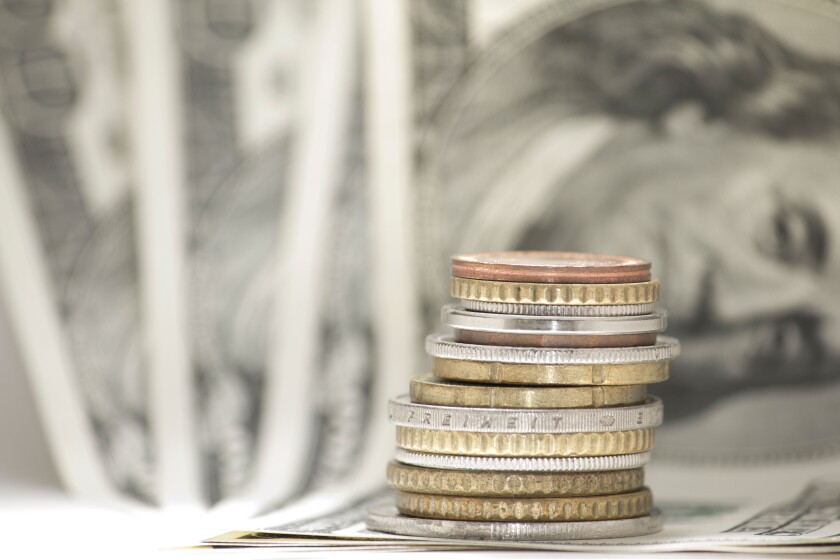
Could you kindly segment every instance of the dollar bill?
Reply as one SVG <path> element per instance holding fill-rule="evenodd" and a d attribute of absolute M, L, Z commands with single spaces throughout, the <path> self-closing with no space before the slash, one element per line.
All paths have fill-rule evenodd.
<path fill-rule="evenodd" d="M 840 266 L 835 238 L 840 224 L 838 87 L 840 72 L 840 7 L 836 2 L 688 0 L 674 2 L 589 0 L 508 3 L 413 1 L 406 14 L 412 23 L 412 55 L 418 232 L 424 306 L 429 331 L 436 328 L 436 311 L 445 298 L 448 255 L 464 251 L 519 249 L 576 250 L 633 255 L 650 259 L 664 287 L 662 305 L 669 310 L 669 332 L 680 338 L 685 352 L 673 365 L 671 380 L 653 389 L 666 402 L 666 423 L 657 435 L 657 460 L 722 463 L 803 459 L 840 452 L 840 359 L 838 307 Z"/>
<path fill-rule="evenodd" d="M 665 528 L 661 533 L 643 537 L 550 543 L 484 542 L 421 538 L 382 534 L 367 530 L 364 521 L 367 508 L 394 500 L 386 490 L 349 504 L 329 513 L 308 519 L 305 515 L 277 526 L 231 533 L 208 539 L 211 544 L 236 544 L 244 546 L 294 546 L 299 539 L 310 538 L 312 543 L 344 545 L 353 544 L 368 546 L 375 542 L 385 545 L 410 544 L 420 548 L 426 545 L 449 545 L 465 547 L 532 548 L 555 550 L 629 552 L 723 551 L 758 552 L 765 554 L 786 554 L 828 552 L 840 548 L 840 525 L 836 513 L 840 504 L 840 480 L 837 476 L 837 460 L 826 460 L 820 464 L 775 466 L 757 470 L 733 469 L 701 469 L 685 467 L 649 467 L 649 482 L 656 495 L 656 503 L 665 515 Z"/>
<path fill-rule="evenodd" d="M 104 1 L 70 1 L 54 4 L 4 4 L 0 9 L 0 143 L 4 216 L 0 237 L 4 238 L 1 285 L 58 469 L 67 487 L 80 496 L 108 502 L 121 502 L 125 497 L 147 502 L 155 497 L 154 453 L 150 442 L 144 353 L 140 338 L 137 269 L 133 215 L 135 188 L 127 164 L 122 45 L 115 2 Z"/>
<path fill-rule="evenodd" d="M 181 188 L 185 200 L 186 276 L 196 429 L 204 494 L 206 501 L 262 507 L 338 480 L 353 469 L 371 417 L 368 412 L 373 375 L 369 295 L 365 284 L 369 261 L 363 106 L 357 23 L 354 3 L 308 2 L 289 0 L 218 2 L 194 0 L 177 4 L 174 13 L 180 114 L 186 174 Z"/>

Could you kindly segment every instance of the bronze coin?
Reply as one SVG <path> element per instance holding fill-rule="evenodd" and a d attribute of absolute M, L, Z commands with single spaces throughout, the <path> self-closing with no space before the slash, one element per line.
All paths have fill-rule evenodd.
<path fill-rule="evenodd" d="M 456 342 L 485 345 L 503 346 L 564 348 L 612 348 L 638 346 L 649 346 L 656 343 L 656 333 L 641 333 L 610 335 L 558 335 L 502 333 L 454 329 L 454 338 Z"/>
<path fill-rule="evenodd" d="M 529 251 L 507 251 L 454 255 L 452 259 L 451 272 L 454 277 L 482 280 L 536 283 L 611 284 L 645 282 L 651 280 L 651 263 L 642 259 L 621 256 L 586 253 Z"/>

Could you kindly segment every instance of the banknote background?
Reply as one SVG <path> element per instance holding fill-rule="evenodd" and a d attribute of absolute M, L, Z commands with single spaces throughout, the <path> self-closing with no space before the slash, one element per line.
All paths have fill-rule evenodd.
<path fill-rule="evenodd" d="M 158 505 L 186 502 L 264 512 L 299 496 L 378 489 L 390 445 L 383 404 L 427 365 L 421 337 L 437 328 L 439 306 L 447 300 L 448 256 L 461 250 L 568 249 L 635 255 L 651 259 L 684 352 L 667 383 L 656 389 L 668 405 L 654 463 L 705 469 L 784 465 L 786 476 L 840 454 L 840 157 L 840 4 L 814 0 L 624 0 L 343 2 L 339 0 L 31 1 L 0 4 L 0 275 L 5 313 L 34 397 L 56 470 L 67 489 L 88 499 Z M 189 481 L 195 492 L 168 492 L 177 482 Z M 184 362 L 165 347 L 176 340 Z"/>

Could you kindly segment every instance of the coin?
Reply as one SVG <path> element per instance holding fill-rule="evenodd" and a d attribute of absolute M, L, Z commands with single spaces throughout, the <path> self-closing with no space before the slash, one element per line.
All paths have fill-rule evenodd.
<path fill-rule="evenodd" d="M 602 432 L 554 433 L 499 433 L 435 430 L 402 426 L 396 426 L 396 440 L 399 447 L 413 451 L 431 453 L 482 456 L 523 457 L 564 457 L 617 455 L 638 453 L 652 449 L 654 442 L 654 428 L 634 430 Z"/>
<path fill-rule="evenodd" d="M 423 404 L 463 407 L 523 408 L 558 409 L 562 408 L 607 407 L 638 404 L 644 402 L 647 395 L 645 385 L 581 386 L 560 387 L 552 386 L 510 386 L 467 384 L 440 379 L 426 373 L 412 379 L 410 385 L 411 402 Z"/>
<path fill-rule="evenodd" d="M 643 488 L 636 491 L 618 494 L 595 496 L 516 498 L 458 496 L 414 493 L 395 491 L 395 504 L 398 511 L 405 515 L 427 518 L 473 521 L 517 521 L 521 522 L 576 521 L 589 521 L 623 519 L 649 515 L 653 508 L 652 496 L 649 489 Z"/>
<path fill-rule="evenodd" d="M 667 314 L 660 310 L 650 314 L 625 317 L 566 317 L 495 314 L 465 310 L 462 306 L 448 305 L 442 308 L 442 324 L 454 329 L 454 337 L 456 341 L 470 343 L 509 346 L 558 347 L 618 347 L 650 345 L 656 342 L 656 333 L 664 330 L 667 324 Z"/>
<path fill-rule="evenodd" d="M 640 489 L 644 482 L 644 468 L 613 471 L 560 473 L 525 473 L 513 471 L 499 472 L 486 471 L 478 472 L 436 469 L 413 466 L 390 461 L 387 468 L 387 480 L 390 486 L 397 490 L 416 493 L 467 496 L 505 497 L 562 496 L 588 496 L 623 493 Z"/>
<path fill-rule="evenodd" d="M 656 341 L 656 334 L 596 335 L 557 335 L 502 333 L 475 331 L 457 329 L 453 330 L 453 338 L 459 342 L 484 345 L 557 348 L 601 348 L 646 346 L 653 345 Z"/>
<path fill-rule="evenodd" d="M 497 333 L 524 334 L 581 335 L 606 335 L 656 333 L 663 331 L 667 325 L 667 313 L 660 309 L 648 314 L 623 317 L 566 317 L 525 315 L 479 312 L 467 310 L 461 306 L 449 304 L 442 307 L 441 320 L 444 325 L 456 329 Z"/>
<path fill-rule="evenodd" d="M 511 433 L 561 433 L 619 431 L 656 427 L 661 424 L 663 414 L 662 401 L 656 397 L 648 397 L 644 404 L 624 407 L 558 409 L 489 408 L 441 406 L 412 403 L 406 395 L 389 401 L 389 421 L 395 425 L 441 430 Z"/>
<path fill-rule="evenodd" d="M 451 260 L 451 270 L 453 277 L 520 282 L 551 283 L 599 283 L 610 284 L 648 281 L 651 276 L 651 263 L 641 259 L 628 257 L 587 253 L 528 251 L 505 251 L 454 255 Z"/>
<path fill-rule="evenodd" d="M 450 291 L 453 298 L 503 303 L 551 305 L 625 305 L 653 303 L 658 300 L 660 292 L 659 282 L 655 280 L 637 283 L 617 284 L 551 284 L 507 282 L 469 279 L 452 277 Z"/>
<path fill-rule="evenodd" d="M 398 462 L 417 466 L 453 470 L 488 471 L 565 472 L 588 472 L 632 469 L 644 466 L 650 461 L 651 452 L 643 452 L 634 454 L 580 457 L 505 457 L 471 456 L 415 452 L 397 447 L 394 457 Z"/>
<path fill-rule="evenodd" d="M 433 362 L 433 374 L 439 378 L 457 381 L 517 385 L 629 385 L 657 383 L 668 379 L 669 365 L 668 360 L 625 364 L 524 364 L 435 358 Z"/>
<path fill-rule="evenodd" d="M 582 317 L 603 317 L 643 315 L 651 313 L 654 309 L 654 303 L 623 305 L 555 305 L 506 303 L 470 300 L 460 300 L 463 307 L 468 310 L 489 313 L 543 316 Z"/>
<path fill-rule="evenodd" d="M 366 519 L 366 523 L 369 530 L 387 533 L 427 538 L 445 538 L 474 540 L 534 542 L 560 540 L 576 540 L 629 537 L 653 534 L 661 530 L 663 525 L 662 513 L 655 509 L 647 516 L 616 520 L 568 522 L 498 522 L 460 521 L 420 518 L 401 515 L 393 505 L 377 505 L 369 510 Z"/>
<path fill-rule="evenodd" d="M 640 363 L 674 359 L 680 354 L 680 345 L 676 339 L 664 336 L 658 336 L 656 345 L 624 348 L 553 348 L 492 346 L 462 343 L 454 341 L 451 335 L 435 334 L 427 337 L 425 347 L 428 354 L 434 357 L 473 361 L 555 365 L 564 364 L 617 364 Z"/>

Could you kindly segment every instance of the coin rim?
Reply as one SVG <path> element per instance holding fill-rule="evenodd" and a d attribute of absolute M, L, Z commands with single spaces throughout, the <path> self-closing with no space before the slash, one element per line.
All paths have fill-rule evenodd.
<path fill-rule="evenodd" d="M 470 497 L 576 497 L 606 495 L 630 492 L 644 487 L 644 467 L 606 471 L 584 472 L 579 471 L 567 472 L 486 471 L 454 470 L 415 466 L 392 460 L 387 463 L 386 481 L 391 488 L 399 491 L 430 494 Z M 435 484 L 431 481 L 445 479 L 456 480 L 457 490 L 450 490 L 443 484 Z M 516 488 L 510 489 L 507 482 L 512 478 L 519 479 Z M 405 484 L 404 479 L 417 479 L 417 484 Z M 547 492 L 542 490 L 546 485 L 554 488 Z M 567 491 L 559 491 L 555 487 L 568 487 Z M 500 484 L 506 489 L 498 490 Z"/>
<path fill-rule="evenodd" d="M 456 341 L 474 344 L 498 346 L 536 347 L 545 348 L 604 348 L 650 346 L 656 342 L 656 333 L 608 334 L 601 335 L 581 334 L 558 334 L 544 333 L 540 334 L 498 333 L 491 332 L 454 329 L 453 336 Z"/>
<path fill-rule="evenodd" d="M 640 258 L 617 255 L 576 252 L 546 251 L 500 251 L 457 254 L 452 256 L 450 262 L 450 269 L 452 276 L 470 279 L 539 283 L 594 283 L 613 284 L 635 282 L 649 280 L 651 275 L 652 262 Z M 516 255 L 529 256 L 547 255 L 552 256 L 567 255 L 585 262 L 588 258 L 591 262 L 594 258 L 615 260 L 617 264 L 603 265 L 593 264 L 569 265 L 494 263 L 482 261 L 481 257 L 495 255 L 500 257 Z"/>
<path fill-rule="evenodd" d="M 460 303 L 466 310 L 471 311 L 489 313 L 499 313 L 532 316 L 575 317 L 629 317 L 650 314 L 656 309 L 655 303 L 624 304 L 610 305 L 563 305 L 512 303 L 485 301 L 478 300 L 460 299 Z"/>
<path fill-rule="evenodd" d="M 490 362 L 433 357 L 432 374 L 442 379 L 465 382 L 494 384 L 510 386 L 569 385 L 618 385 L 651 384 L 663 382 L 669 378 L 670 361 L 663 360 L 624 364 L 524 364 L 504 362 Z M 631 374 L 621 373 L 623 369 L 633 371 L 641 370 L 642 374 Z"/>
<path fill-rule="evenodd" d="M 655 442 L 655 428 L 648 428 L 607 432 L 539 433 L 473 432 L 396 426 L 396 439 L 398 447 L 409 450 L 428 453 L 473 456 L 522 457 L 574 457 L 635 454 L 653 449 Z"/>
<path fill-rule="evenodd" d="M 406 515 L 437 519 L 484 521 L 544 522 L 551 521 L 543 515 L 529 515 L 522 519 L 513 518 L 514 512 L 541 504 L 543 511 L 560 510 L 569 515 L 564 519 L 559 517 L 554 521 L 591 521 L 633 518 L 647 515 L 653 510 L 653 495 L 648 487 L 643 486 L 640 490 L 620 493 L 590 496 L 536 497 L 519 498 L 475 496 L 462 496 L 400 491 L 394 491 L 397 510 Z M 509 519 L 496 514 L 487 519 L 478 514 L 470 517 L 470 512 L 483 511 L 487 505 L 494 510 L 501 506 L 512 515 Z M 623 502 L 626 508 L 632 503 L 641 507 L 636 511 L 609 514 L 607 504 L 611 501 Z M 454 504 L 454 511 L 447 509 L 446 513 L 439 513 L 435 508 L 438 502 Z M 423 507 L 410 507 L 411 500 L 423 503 Z M 472 508 L 468 505 L 457 506 L 458 502 L 474 503 L 476 507 Z M 596 517 L 596 511 L 600 509 L 605 517 Z M 401 507 L 401 499 L 410 503 Z M 494 502 L 498 507 L 493 507 Z M 600 503 L 600 507 L 595 506 Z"/>
<path fill-rule="evenodd" d="M 427 373 L 413 377 L 410 381 L 410 398 L 413 403 L 452 407 L 473 407 L 506 409 L 515 408 L 556 409 L 560 410 L 582 408 L 610 408 L 639 405 L 647 400 L 647 387 L 643 384 L 619 385 L 600 385 L 552 386 L 546 385 L 526 386 L 468 383 L 441 379 Z"/>
<path fill-rule="evenodd" d="M 506 303 L 554 305 L 619 305 L 653 303 L 659 299 L 661 288 L 659 281 L 655 279 L 646 282 L 615 284 L 550 284 L 509 282 L 469 279 L 452 276 L 450 283 L 450 295 L 457 299 L 462 299 Z"/>
<path fill-rule="evenodd" d="M 635 429 L 655 428 L 661 425 L 663 417 L 663 405 L 661 399 L 650 394 L 644 404 L 624 407 L 561 409 L 538 409 L 516 408 L 502 409 L 479 407 L 458 407 L 413 403 L 407 395 L 401 395 L 388 401 L 389 422 L 394 425 L 442 430 L 501 433 L 565 433 L 623 431 Z M 400 419 L 398 409 L 416 409 L 420 419 L 417 424 Z M 472 417 L 485 417 L 478 427 L 459 420 L 461 415 Z M 453 416 L 450 426 L 444 426 L 440 418 L 443 414 Z M 510 428 L 509 417 L 525 418 L 525 422 L 517 422 L 516 426 Z M 563 416 L 563 425 L 558 428 L 554 420 L 559 415 Z M 613 418 L 613 424 L 602 423 L 603 418 Z M 630 424 L 638 421 L 642 416 L 648 421 L 641 424 Z M 540 426 L 536 430 L 531 426 Z"/>
<path fill-rule="evenodd" d="M 447 520 L 411 517 L 400 514 L 393 504 L 378 504 L 369 508 L 366 523 L 369 530 L 388 534 L 394 534 L 425 538 L 443 538 L 482 541 L 510 541 L 533 542 L 559 540 L 589 540 L 605 538 L 617 538 L 649 535 L 661 531 L 663 527 L 663 517 L 661 511 L 654 507 L 649 516 L 638 517 L 618 520 L 561 522 L 492 522 Z"/>
<path fill-rule="evenodd" d="M 667 327 L 667 312 L 662 309 L 656 309 L 651 313 L 643 315 L 600 317 L 568 317 L 491 313 L 467 310 L 462 305 L 448 304 L 441 307 L 441 322 L 446 326 L 454 329 L 494 333 L 581 336 L 603 336 L 627 334 L 646 334 L 663 332 Z"/>
<path fill-rule="evenodd" d="M 652 453 L 647 451 L 622 455 L 587 456 L 571 457 L 507 457 L 454 455 L 437 453 L 420 452 L 398 447 L 395 450 L 394 459 L 402 463 L 417 466 L 450 470 L 501 471 L 530 472 L 589 472 L 619 470 L 642 467 L 650 462 Z"/>
<path fill-rule="evenodd" d="M 676 338 L 661 335 L 657 337 L 657 344 L 650 346 L 610 348 L 564 348 L 497 346 L 480 345 L 456 342 L 451 335 L 438 333 L 426 336 L 425 349 L 430 356 L 443 358 L 473 361 L 545 365 L 555 365 L 572 364 L 576 365 L 619 364 L 641 363 L 675 359 L 680 353 L 680 344 Z M 444 348 L 449 352 L 441 352 Z"/>

